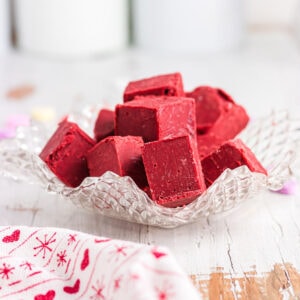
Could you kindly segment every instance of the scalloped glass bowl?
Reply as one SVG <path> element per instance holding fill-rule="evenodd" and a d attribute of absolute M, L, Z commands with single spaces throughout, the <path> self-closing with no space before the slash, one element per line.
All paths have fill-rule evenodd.
<path fill-rule="evenodd" d="M 268 171 L 268 177 L 262 174 L 250 172 L 248 168 L 243 166 L 233 170 L 225 170 L 222 174 L 207 191 L 185 207 L 168 208 L 157 205 L 142 191 L 136 185 L 129 177 L 121 177 L 111 172 L 107 172 L 102 176 L 97 178 L 87 177 L 79 187 L 71 188 L 64 185 L 48 168 L 38 155 L 48 138 L 50 132 L 40 124 L 33 124 L 28 127 L 19 127 L 17 135 L 14 139 L 8 139 L 0 142 L 0 162 L 2 175 L 40 185 L 48 192 L 59 194 L 65 199 L 69 199 L 80 207 L 96 211 L 100 214 L 133 222 L 167 228 L 171 228 L 198 220 L 199 218 L 230 210 L 246 199 L 252 197 L 262 189 L 279 190 L 292 174 L 290 166 L 297 152 L 297 148 L 300 144 L 300 120 L 292 120 L 287 112 L 273 112 L 269 116 L 250 123 L 239 137 L 251 148 L 262 164 Z M 87 108 L 83 112 L 71 115 L 70 119 L 77 122 L 84 130 L 91 131 L 95 109 Z"/>

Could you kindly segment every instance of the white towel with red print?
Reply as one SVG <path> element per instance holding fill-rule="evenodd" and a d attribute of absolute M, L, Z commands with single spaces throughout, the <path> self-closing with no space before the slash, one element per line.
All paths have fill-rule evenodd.
<path fill-rule="evenodd" d="M 174 258 L 166 248 L 150 246 L 124 241 L 90 235 L 65 229 L 49 228 L 9 227 L 0 227 L 0 299 L 28 299 L 37 300 L 76 299 L 111 300 L 115 299 L 146 300 L 154 300 L 201 299 L 199 295 L 187 276 L 180 268 Z"/>

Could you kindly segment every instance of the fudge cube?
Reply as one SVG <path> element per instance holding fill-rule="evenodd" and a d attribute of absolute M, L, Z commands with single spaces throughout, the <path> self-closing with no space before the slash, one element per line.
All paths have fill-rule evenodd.
<path fill-rule="evenodd" d="M 158 97 L 152 96 L 147 97 L 138 97 L 133 101 L 122 104 L 116 105 L 116 121 L 115 134 L 123 136 L 129 135 L 138 136 L 142 136 L 145 142 L 153 141 L 176 136 L 190 135 L 196 143 L 195 101 L 191 98 L 179 97 L 168 97 L 162 96 Z"/>
<path fill-rule="evenodd" d="M 222 110 L 222 100 L 218 96 L 214 89 L 210 87 L 205 86 L 201 86 L 190 92 L 185 92 L 186 97 L 195 98 L 196 116 L 196 121 L 197 133 L 202 134 L 206 133 L 210 129 L 221 114 Z"/>
<path fill-rule="evenodd" d="M 210 129 L 208 133 L 210 134 L 214 133 L 215 135 L 220 137 L 224 139 L 225 140 L 232 139 L 245 128 L 249 121 L 249 117 L 246 112 L 244 108 L 241 106 L 236 104 L 234 105 L 229 105 L 227 111 L 221 115 L 219 119 L 215 122 L 214 126 Z"/>
<path fill-rule="evenodd" d="M 205 134 L 197 135 L 197 143 L 198 151 L 200 159 L 204 158 L 205 157 L 211 153 L 219 148 L 226 140 L 218 136 L 217 136 L 213 133 L 209 134 Z"/>
<path fill-rule="evenodd" d="M 98 114 L 95 124 L 94 129 L 94 136 L 97 142 L 98 142 L 108 136 L 114 135 L 114 123 L 115 115 L 114 111 L 106 109 L 101 109 Z"/>
<path fill-rule="evenodd" d="M 202 86 L 187 94 L 186 95 L 195 99 L 196 111 L 197 133 L 197 138 L 199 154 L 202 159 L 210 153 L 218 148 L 224 142 L 235 137 L 245 128 L 249 120 L 249 118 L 245 110 L 242 106 L 236 104 L 233 100 L 227 93 L 220 89 L 206 86 Z"/>
<path fill-rule="evenodd" d="M 142 149 L 144 145 L 143 141 L 141 137 L 129 136 L 124 137 L 118 136 L 111 136 L 102 140 L 93 147 L 87 154 L 87 159 L 90 176 L 97 177 L 102 175 L 107 171 L 111 171 L 121 176 L 130 176 L 141 189 L 148 185 L 142 160 Z"/>
<path fill-rule="evenodd" d="M 230 139 L 234 137 L 247 125 L 249 118 L 245 110 L 241 106 L 237 105 L 227 93 L 220 89 L 207 86 L 201 86 L 196 88 L 191 92 L 186 93 L 186 96 L 195 99 L 196 109 L 196 114 L 197 130 L 198 134 L 213 133 L 217 136 L 226 136 L 226 139 Z"/>
<path fill-rule="evenodd" d="M 209 187 L 221 174 L 226 168 L 233 169 L 246 164 L 250 171 L 255 172 L 266 174 L 267 176 L 267 172 L 257 159 L 253 152 L 239 139 L 234 140 L 230 140 L 221 145 L 218 149 L 201 160 L 203 173 L 204 173 L 206 186 Z"/>
<path fill-rule="evenodd" d="M 163 140 L 146 143 L 144 147 L 143 156 L 143 160 L 150 190 L 151 198 L 157 203 L 163 206 L 170 207 L 175 207 L 185 205 L 193 201 L 198 196 L 203 193 L 206 188 L 199 158 L 196 147 L 189 136 L 181 136 Z"/>
<path fill-rule="evenodd" d="M 249 118 L 245 110 L 242 106 L 237 105 L 233 105 L 226 113 L 222 114 L 209 131 L 205 134 L 197 136 L 198 148 L 200 159 L 206 156 L 210 153 L 215 150 L 219 147 L 226 141 L 235 138 L 246 126 L 249 120 Z"/>
<path fill-rule="evenodd" d="M 125 102 L 133 100 L 137 96 L 155 95 L 158 96 L 184 96 L 182 78 L 180 73 L 171 73 L 173 74 L 168 74 L 156 76 L 135 81 L 129 82 L 124 92 L 123 98 Z"/>
<path fill-rule="evenodd" d="M 86 157 L 87 151 L 95 145 L 95 141 L 79 128 L 78 125 L 65 119 L 59 125 L 57 129 L 45 146 L 39 156 L 59 179 L 68 186 L 73 187 L 79 186 L 83 179 L 89 175 L 87 166 Z"/>

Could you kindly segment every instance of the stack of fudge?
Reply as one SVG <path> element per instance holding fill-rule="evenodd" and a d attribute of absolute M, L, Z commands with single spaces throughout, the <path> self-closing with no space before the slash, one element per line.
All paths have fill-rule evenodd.
<path fill-rule="evenodd" d="M 184 91 L 181 73 L 172 73 L 130 82 L 124 91 L 123 104 L 118 104 L 114 111 L 106 109 L 100 110 L 94 128 L 94 138 L 89 137 L 77 124 L 64 119 L 60 124 L 40 154 L 41 158 L 63 183 L 71 187 L 76 187 L 88 176 L 97 177 L 103 175 L 106 171 L 111 171 L 121 176 L 130 176 L 140 189 L 144 190 L 157 204 L 167 207 L 183 206 L 191 202 L 205 191 L 221 174 L 227 168 L 233 169 L 245 164 L 253 172 L 267 173 L 250 149 L 240 139 L 234 139 L 239 132 L 248 124 L 249 118 L 244 108 L 236 103 L 227 93 L 220 89 L 206 86 L 201 86 L 188 93 Z"/>

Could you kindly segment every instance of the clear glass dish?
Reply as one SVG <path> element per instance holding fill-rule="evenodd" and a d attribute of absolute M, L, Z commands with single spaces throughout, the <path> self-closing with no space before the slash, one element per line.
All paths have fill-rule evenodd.
<path fill-rule="evenodd" d="M 243 201 L 254 196 L 262 189 L 279 190 L 291 175 L 291 164 L 295 157 L 300 143 L 300 120 L 292 120 L 286 111 L 280 112 L 273 112 L 267 117 L 251 122 L 239 137 L 251 148 L 262 164 L 268 171 L 268 177 L 262 174 L 250 172 L 248 168 L 243 166 L 233 170 L 225 170 L 209 189 L 190 204 L 183 207 L 167 208 L 157 205 L 128 177 L 121 177 L 111 172 L 107 172 L 102 176 L 97 178 L 87 177 L 78 188 L 71 188 L 64 185 L 48 168 L 38 155 L 50 135 L 48 130 L 40 124 L 33 124 L 28 127 L 20 127 L 15 138 L 0 141 L 0 173 L 5 176 L 39 185 L 48 192 L 55 193 L 85 209 L 91 209 L 103 215 L 148 225 L 170 228 L 193 222 L 203 217 L 230 210 Z M 83 112 L 72 114 L 69 118 L 76 122 L 84 129 L 91 132 L 96 110 L 88 107 Z"/>

